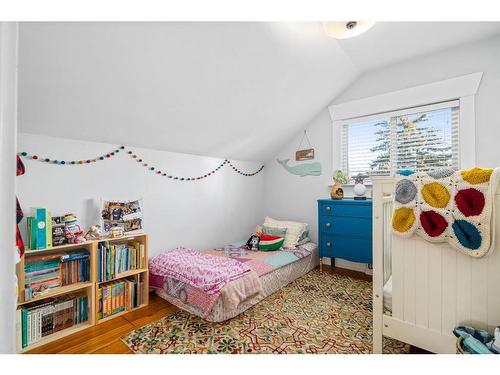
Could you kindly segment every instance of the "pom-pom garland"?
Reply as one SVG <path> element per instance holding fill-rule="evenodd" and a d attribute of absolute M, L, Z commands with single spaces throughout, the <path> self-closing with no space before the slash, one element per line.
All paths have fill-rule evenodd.
<path fill-rule="evenodd" d="M 254 176 L 261 172 L 265 166 L 263 165 L 256 171 L 251 173 L 243 172 L 227 159 L 211 171 L 199 176 L 191 177 L 184 177 L 176 176 L 160 170 L 155 167 L 150 165 L 135 153 L 131 150 L 126 150 L 126 152 L 131 158 L 156 175 L 169 178 L 168 179 L 180 181 L 193 181 L 207 178 L 213 175 L 226 165 L 230 166 L 232 170 L 241 175 L 249 177 Z M 30 154 L 26 152 L 20 152 L 19 156 L 23 157 L 29 160 L 31 160 L 58 165 L 78 165 L 89 164 L 108 159 L 126 149 L 125 146 L 121 146 L 111 152 L 90 159 L 80 160 L 62 160 L 40 157 L 34 154 Z"/>

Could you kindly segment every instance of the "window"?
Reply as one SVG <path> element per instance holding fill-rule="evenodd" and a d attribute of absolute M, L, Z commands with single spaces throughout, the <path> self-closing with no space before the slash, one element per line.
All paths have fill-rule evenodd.
<path fill-rule="evenodd" d="M 343 121 L 341 125 L 341 157 L 342 169 L 352 176 L 359 174 L 378 175 L 393 175 L 397 170 L 408 169 L 419 171 L 427 171 L 439 168 L 458 168 L 460 164 L 459 155 L 459 100 L 447 102 L 347 120 Z"/>

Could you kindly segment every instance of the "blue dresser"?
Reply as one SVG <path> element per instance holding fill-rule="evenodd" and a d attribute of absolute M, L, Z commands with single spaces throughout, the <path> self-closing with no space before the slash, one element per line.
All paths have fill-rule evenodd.
<path fill-rule="evenodd" d="M 323 257 L 328 257 L 332 258 L 332 266 L 334 266 L 334 258 L 340 258 L 355 262 L 372 264 L 372 200 L 366 200 L 342 199 L 343 200 L 322 199 L 318 201 L 318 221 L 319 245 L 320 265 L 321 267 Z"/>

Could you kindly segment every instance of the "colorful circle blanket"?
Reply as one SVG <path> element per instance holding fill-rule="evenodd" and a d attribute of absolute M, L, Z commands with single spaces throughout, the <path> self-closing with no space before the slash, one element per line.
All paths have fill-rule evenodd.
<path fill-rule="evenodd" d="M 431 242 L 447 242 L 460 251 L 473 257 L 483 257 L 493 250 L 494 228 L 494 197 L 500 176 L 500 168 L 492 169 L 473 168 L 468 170 L 457 171 L 449 170 L 439 170 L 428 173 L 424 172 L 402 171 L 395 184 L 394 201 L 394 208 L 392 220 L 392 229 L 395 234 L 402 237 L 409 237 L 416 234 Z"/>

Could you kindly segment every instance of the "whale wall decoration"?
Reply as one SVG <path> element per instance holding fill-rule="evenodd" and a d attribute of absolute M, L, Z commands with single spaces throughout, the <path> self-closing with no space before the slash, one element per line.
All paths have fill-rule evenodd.
<path fill-rule="evenodd" d="M 321 163 L 317 162 L 307 163 L 303 163 L 291 166 L 287 164 L 291 159 L 283 159 L 285 160 L 276 159 L 278 163 L 282 165 L 289 173 L 303 177 L 306 176 L 321 176 Z"/>

